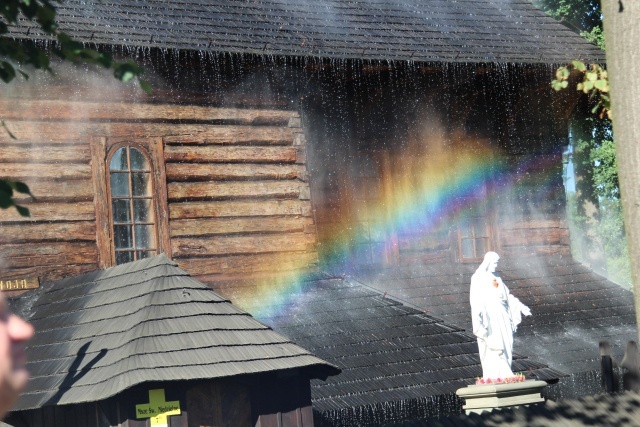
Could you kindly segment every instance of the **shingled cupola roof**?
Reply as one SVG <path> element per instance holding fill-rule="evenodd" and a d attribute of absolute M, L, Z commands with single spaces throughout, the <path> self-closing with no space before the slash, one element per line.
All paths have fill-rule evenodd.
<path fill-rule="evenodd" d="M 338 368 L 316 357 L 254 318 L 191 277 L 163 255 L 47 284 L 33 295 L 20 299 L 22 312 L 35 327 L 36 333 L 27 349 L 28 365 L 32 378 L 14 410 L 31 409 L 47 405 L 70 404 L 103 400 L 138 384 L 150 381 L 164 381 L 210 379 L 281 370 L 307 369 L 311 378 L 322 378 L 339 373 Z"/>
<path fill-rule="evenodd" d="M 605 61 L 603 52 L 532 5 L 530 0 L 367 0 L 316 0 L 312 2 L 296 0 L 182 0 L 178 1 L 140 0 L 66 0 L 57 7 L 60 28 L 81 42 L 104 45 L 269 55 L 329 58 L 431 62 L 561 63 L 576 59 Z M 41 39 L 47 38 L 34 25 L 28 23 L 11 31 L 16 38 Z"/>

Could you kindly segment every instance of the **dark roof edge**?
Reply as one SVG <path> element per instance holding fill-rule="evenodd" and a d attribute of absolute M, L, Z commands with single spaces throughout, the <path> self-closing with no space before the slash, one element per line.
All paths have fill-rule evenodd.
<path fill-rule="evenodd" d="M 533 58 L 533 54 L 523 53 L 521 59 L 510 59 L 502 57 L 491 58 L 487 57 L 471 57 L 458 54 L 454 56 L 449 54 L 447 58 L 434 54 L 427 56 L 416 55 L 416 51 L 382 59 L 376 54 L 355 56 L 338 52 L 288 52 L 277 50 L 250 48 L 245 49 L 237 48 L 219 48 L 209 46 L 193 47 L 179 47 L 166 44 L 157 44 L 151 45 L 139 42 L 116 41 L 107 43 L 88 40 L 80 40 L 80 42 L 94 49 L 99 50 L 134 48 L 192 52 L 204 52 L 216 54 L 227 54 L 266 56 L 285 58 L 296 58 L 306 60 L 323 60 L 370 61 L 378 63 L 385 61 L 389 63 L 396 62 L 426 64 L 509 64 L 517 65 L 562 66 L 573 60 L 578 60 L 583 62 L 604 64 L 606 60 L 604 50 L 601 57 L 597 58 L 590 55 L 580 54 L 570 58 L 552 58 L 544 60 L 539 54 L 538 58 Z M 30 41 L 36 43 L 45 43 L 53 48 L 59 42 L 47 36 L 35 37 L 32 32 L 29 36 L 18 34 L 13 34 L 13 39 L 21 41 Z M 587 44 L 596 47 L 585 40 Z"/>

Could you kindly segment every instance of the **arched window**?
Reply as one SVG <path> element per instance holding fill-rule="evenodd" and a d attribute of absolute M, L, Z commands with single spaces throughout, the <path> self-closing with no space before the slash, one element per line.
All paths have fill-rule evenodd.
<path fill-rule="evenodd" d="M 170 239 L 168 225 L 168 212 L 166 178 L 162 137 L 122 138 L 91 137 L 91 164 L 93 175 L 94 197 L 96 217 L 96 240 L 98 252 L 98 264 L 101 269 L 115 265 L 144 258 L 161 253 L 171 256 Z"/>
<path fill-rule="evenodd" d="M 158 253 L 157 217 L 154 200 L 154 187 L 152 169 L 149 158 L 141 148 L 131 145 L 113 147 L 108 163 L 111 228 L 111 234 L 113 241 L 113 263 L 120 264 L 133 261 L 151 256 Z"/>

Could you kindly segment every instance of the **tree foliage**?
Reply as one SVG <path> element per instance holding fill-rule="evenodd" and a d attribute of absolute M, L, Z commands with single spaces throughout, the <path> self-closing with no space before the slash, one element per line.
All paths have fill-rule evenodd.
<path fill-rule="evenodd" d="M 93 64 L 112 70 L 115 78 L 126 83 L 137 78 L 141 86 L 147 93 L 151 91 L 150 85 L 139 77 L 144 73 L 144 69 L 132 61 L 122 62 L 116 61 L 107 53 L 87 48 L 81 43 L 74 40 L 67 34 L 60 30 L 56 20 L 56 8 L 54 3 L 60 3 L 60 0 L 0 0 L 0 77 L 5 83 L 9 83 L 19 75 L 28 79 L 27 69 L 45 70 L 53 73 L 50 63 L 50 56 L 54 55 L 64 60 L 79 63 Z M 4 209 L 14 206 L 22 216 L 29 216 L 29 209 L 15 204 L 13 197 L 15 191 L 31 195 L 27 184 L 0 178 L 0 208 Z M 10 35 L 11 28 L 22 27 L 35 28 L 44 33 L 54 41 L 50 50 L 39 48 L 35 43 L 17 40 Z"/>
<path fill-rule="evenodd" d="M 582 75 L 582 81 L 576 84 L 577 90 L 589 95 L 589 99 L 592 105 L 591 112 L 598 115 L 601 119 L 605 117 L 611 120 L 612 116 L 610 94 L 610 88 L 607 71 L 598 64 L 593 64 L 587 65 L 581 61 L 575 60 L 565 66 L 561 67 L 556 71 L 555 78 L 551 84 L 554 90 L 559 91 L 568 87 L 572 70 L 576 71 Z"/>
<path fill-rule="evenodd" d="M 590 138 L 577 141 L 574 150 L 584 155 L 579 156 L 585 164 L 581 165 L 591 170 L 593 186 L 591 190 L 599 206 L 598 226 L 594 230 L 604 248 L 609 276 L 613 280 L 621 284 L 629 284 L 631 271 L 621 205 L 617 162 L 611 122 L 612 116 L 609 78 L 607 70 L 597 64 L 586 64 L 581 61 L 572 61 L 557 70 L 551 85 L 555 91 L 567 89 L 577 76 L 575 89 L 588 95 L 592 114 L 596 114 L 598 118 L 587 118 Z M 605 50 L 605 43 L 600 0 L 534 0 L 536 4 L 552 16 L 578 32 L 586 39 Z M 585 226 L 586 222 L 578 213 L 580 201 L 571 200 L 567 207 L 573 210 L 570 215 L 577 221 L 577 226 Z"/>
<path fill-rule="evenodd" d="M 551 16 L 578 32 L 584 37 L 604 48 L 604 44 L 601 45 L 597 43 L 598 39 L 603 41 L 602 18 L 600 0 L 534 0 L 535 4 Z"/>
<path fill-rule="evenodd" d="M 130 81 L 142 74 L 144 70 L 133 61 L 121 62 L 116 61 L 107 53 L 87 48 L 81 43 L 74 40 L 67 34 L 59 29 L 56 19 L 56 10 L 54 2 L 59 4 L 61 0 L 0 0 L 0 13 L 3 19 L 0 23 L 0 78 L 7 83 L 13 80 L 18 73 L 28 79 L 27 73 L 22 69 L 29 66 L 33 68 L 52 72 L 50 65 L 50 53 L 68 61 L 99 65 L 113 70 L 114 77 L 124 82 Z M 53 45 L 51 51 L 39 48 L 35 44 L 17 40 L 9 36 L 11 28 L 20 26 L 30 28 L 35 26 L 41 31 L 56 41 Z M 142 89 L 149 90 L 149 85 L 141 80 Z"/>

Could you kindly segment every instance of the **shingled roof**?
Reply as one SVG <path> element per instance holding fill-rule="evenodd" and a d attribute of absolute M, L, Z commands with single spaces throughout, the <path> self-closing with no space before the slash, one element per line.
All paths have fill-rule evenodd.
<path fill-rule="evenodd" d="M 28 317 L 37 332 L 27 348 L 28 365 L 32 378 L 14 409 L 22 410 L 57 404 L 67 404 L 103 400 L 135 385 L 150 381 L 209 379 L 280 370 L 306 368 L 315 379 L 340 372 L 337 368 L 318 358 L 258 321 L 191 277 L 163 255 L 139 261 L 47 284 L 33 295 L 26 295 L 19 300 L 22 315 Z"/>
<path fill-rule="evenodd" d="M 498 271 L 511 292 L 531 308 L 533 315 L 526 318 L 516 333 L 514 350 L 570 374 L 600 369 L 598 344 L 600 340 L 607 340 L 612 344 L 615 356 L 620 361 L 628 340 L 636 340 L 637 330 L 632 293 L 596 274 L 570 257 L 529 257 L 501 258 Z M 448 323 L 467 330 L 471 329 L 471 321 L 469 305 L 469 280 L 478 265 L 448 264 L 399 267 L 390 269 L 356 273 L 355 279 L 412 306 L 428 310 Z"/>
<path fill-rule="evenodd" d="M 530 0 L 405 0 L 401 2 L 390 0 L 317 0 L 312 2 L 296 0 L 185 0 L 173 1 L 151 0 L 66 0 L 58 6 L 58 19 L 61 29 L 82 42 L 106 45 L 267 55 L 353 59 L 435 62 L 561 63 L 576 59 L 604 61 L 604 53 L 532 5 Z M 42 39 L 47 38 L 30 23 L 11 31 L 17 38 Z"/>
<path fill-rule="evenodd" d="M 516 407 L 477 414 L 451 416 L 437 420 L 433 419 L 425 420 L 415 420 L 398 423 L 393 423 L 394 427 L 470 427 L 474 426 L 489 427 L 547 427 L 551 425 L 567 427 L 598 426 L 615 426 L 636 427 L 640 426 L 640 395 L 635 392 L 626 392 L 621 394 L 592 396 L 573 400 L 568 399 L 557 402 L 547 401 L 547 404 Z"/>
<path fill-rule="evenodd" d="M 318 273 L 305 276 L 297 288 L 289 293 L 286 300 L 279 300 L 271 306 L 265 306 L 265 300 L 254 301 L 254 306 L 240 300 L 247 284 L 231 283 L 226 286 L 230 297 L 249 310 L 268 314 L 256 316 L 263 321 L 320 357 L 341 368 L 342 374 L 329 378 L 324 382 L 312 380 L 312 400 L 314 409 L 333 419 L 375 416 L 376 408 L 386 407 L 389 417 L 393 412 L 391 408 L 420 408 L 425 411 L 436 411 L 438 405 L 448 406 L 449 413 L 461 410 L 454 394 L 456 390 L 474 382 L 475 378 L 482 375 L 476 339 L 458 327 L 452 326 L 433 316 L 401 304 L 367 287 L 336 277 Z M 545 380 L 553 380 L 566 375 L 536 361 L 516 355 L 513 363 L 514 369 Z M 437 402 L 437 396 L 449 395 L 446 401 Z M 287 301 L 296 301 L 288 306 Z"/>

